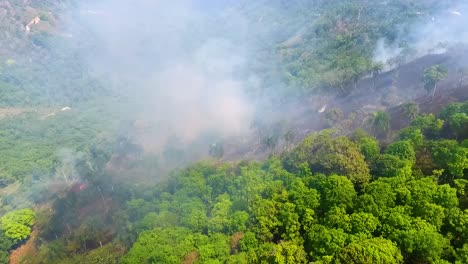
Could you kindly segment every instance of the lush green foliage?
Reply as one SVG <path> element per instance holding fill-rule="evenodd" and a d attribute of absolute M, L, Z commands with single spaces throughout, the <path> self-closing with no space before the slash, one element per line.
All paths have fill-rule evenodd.
<path fill-rule="evenodd" d="M 113 111 L 103 110 L 103 106 L 90 108 L 86 105 L 82 107 L 64 112 L 57 109 L 52 114 L 28 113 L 10 118 L 0 120 L 0 153 L 2 157 L 0 164 L 0 182 L 3 186 L 16 180 L 26 182 L 49 177 L 64 161 L 67 151 L 72 152 L 75 158 L 91 159 L 93 149 L 109 149 L 109 144 L 114 138 L 115 128 L 121 117 L 111 115 Z"/>
<path fill-rule="evenodd" d="M 452 136 L 453 126 L 449 125 L 442 132 L 442 125 L 449 118 L 444 114 L 444 121 L 431 116 L 419 116 L 411 126 L 401 131 L 401 138 L 385 147 L 382 152 L 374 139 L 361 131 L 354 133 L 351 140 L 342 136 L 334 136 L 331 130 L 310 135 L 295 149 L 281 158 L 272 157 L 264 163 L 246 162 L 235 165 L 226 164 L 219 166 L 208 163 L 199 163 L 176 175 L 149 196 L 137 196 L 128 203 L 138 216 L 133 221 L 144 230 L 123 260 L 126 263 L 146 263 L 157 262 L 176 263 L 189 260 L 193 263 L 307 263 L 313 261 L 325 263 L 464 263 L 466 244 L 465 226 L 468 173 L 468 149 L 457 141 L 443 138 Z M 449 106 L 442 112 L 446 113 L 454 106 Z"/>
<path fill-rule="evenodd" d="M 443 4 L 433 1 L 409 0 L 396 0 L 383 3 L 360 0 L 330 0 L 250 1 L 243 0 L 229 12 L 219 12 L 213 19 L 209 29 L 194 29 L 196 31 L 221 33 L 231 26 L 218 21 L 232 21 L 232 14 L 241 14 L 243 21 L 252 31 L 247 38 L 228 32 L 223 37 L 252 49 L 247 71 L 261 78 L 264 87 L 274 91 L 274 95 L 295 94 L 307 91 L 347 92 L 355 87 L 356 83 L 362 78 L 370 76 L 374 77 L 382 71 L 383 65 L 374 61 L 374 52 L 377 42 L 384 39 L 388 44 L 401 47 L 403 52 L 390 63 L 401 64 L 412 51 L 408 41 L 400 36 L 399 32 L 404 32 L 415 22 L 423 21 Z M 92 50 L 95 44 L 94 39 L 85 34 L 86 37 L 69 38 L 64 34 L 57 34 L 60 23 L 57 14 L 69 11 L 77 6 L 76 0 L 49 1 L 10 1 L 17 13 L 2 20 L 1 30 L 9 33 L 0 42 L 0 88 L 4 91 L 1 95 L 0 106 L 57 105 L 82 102 L 110 93 L 110 80 L 103 76 L 99 78 L 91 74 L 83 57 L 83 50 Z M 31 19 L 31 10 L 41 17 L 43 26 L 26 34 L 20 30 L 17 24 Z M 185 44 L 188 50 L 192 48 L 191 44 L 205 41 L 203 32 L 189 37 Z M 264 94 L 262 89 L 252 88 L 252 94 Z"/>
<path fill-rule="evenodd" d="M 241 162 L 237 164 L 202 162 L 175 173 L 165 181 L 153 187 L 126 187 L 113 183 L 103 169 L 109 157 L 96 155 L 100 150 L 95 148 L 85 162 L 76 164 L 76 169 L 96 188 L 85 188 L 54 199 L 53 212 L 42 212 L 37 215 L 36 225 L 40 232 L 39 252 L 29 263 L 115 263 L 118 259 L 123 263 L 305 263 L 312 261 L 326 263 L 392 263 L 463 262 L 467 238 L 466 221 L 468 202 L 468 147 L 463 133 L 459 129 L 464 123 L 452 123 L 450 119 L 466 110 L 465 104 L 448 105 L 439 116 L 425 115 L 416 117 L 408 128 L 403 129 L 393 143 L 381 147 L 376 139 L 359 129 L 349 137 L 336 135 L 334 129 L 312 134 L 296 147 L 279 157 L 273 156 L 265 162 Z M 21 210 L 8 213 L 2 219 L 5 232 L 2 242 L 6 252 L 15 244 L 24 240 L 31 230 L 31 211 Z M 66 169 L 63 163 L 53 163 Z M 129 251 L 122 257 L 125 247 Z"/>
<path fill-rule="evenodd" d="M 376 76 L 382 69 L 382 64 L 374 61 L 374 53 L 377 42 L 383 40 L 392 45 L 401 47 L 402 51 L 398 56 L 387 62 L 398 66 L 406 61 L 414 52 L 409 41 L 401 37 L 400 32 L 405 32 L 413 22 L 427 19 L 426 15 L 416 14 L 431 14 L 432 10 L 436 10 L 445 4 L 434 1 L 398 0 L 382 2 L 359 0 L 323 0 L 305 1 L 301 0 L 283 1 L 261 1 L 253 3 L 247 1 L 242 5 L 242 9 L 253 22 L 253 28 L 258 31 L 256 41 L 260 42 L 262 49 L 256 54 L 259 62 L 253 65 L 253 70 L 264 77 L 266 87 L 275 89 L 275 94 L 281 89 L 297 92 L 315 90 L 324 90 L 330 92 L 347 92 L 355 87 L 357 81 L 367 76 Z M 268 6 L 263 14 L 260 21 L 258 9 Z M 281 78 L 281 86 L 277 81 L 278 72 Z"/>
<path fill-rule="evenodd" d="M 442 66 L 440 65 L 435 65 L 426 69 L 424 72 L 423 81 L 424 79 L 424 86 L 428 91 L 433 90 L 432 94 L 434 97 L 434 95 L 436 91 L 437 83 L 447 78 L 448 76 L 448 70 Z"/>
<path fill-rule="evenodd" d="M 403 110 L 405 115 L 411 120 L 415 119 L 419 114 L 420 112 L 419 105 L 414 102 L 407 102 L 409 103 L 405 103 L 401 106 Z"/>
<path fill-rule="evenodd" d="M 35 216 L 34 217 L 34 212 L 30 209 L 21 209 L 19 210 L 11 211 L 6 214 L 0 218 L 0 228 L 5 232 L 5 236 L 9 239 L 15 244 L 28 238 L 31 232 L 31 226 L 33 225 Z"/>
<path fill-rule="evenodd" d="M 25 259 L 27 263 L 374 263 L 468 263 L 468 103 L 451 104 L 438 115 L 419 115 L 419 108 L 414 104 L 405 104 L 402 109 L 411 122 L 390 144 L 381 144 L 376 138 L 390 140 L 390 115 L 382 110 L 370 118 L 370 130 L 375 137 L 358 130 L 350 138 L 329 130 L 311 134 L 294 149 L 290 149 L 296 135 L 279 127 L 262 134 L 261 145 L 274 150 L 283 136 L 288 145 L 287 152 L 262 162 L 219 163 L 225 152 L 221 144 L 213 144 L 209 154 L 218 161 L 198 163 L 186 169 L 177 171 L 155 186 L 137 184 L 135 178 L 147 171 L 137 169 L 123 172 L 133 183 L 121 184 L 115 171 L 104 169 L 112 154 L 121 155 L 141 151 L 126 138 L 116 139 L 117 124 L 124 120 L 124 102 L 112 102 L 120 111 L 105 104 L 104 99 L 92 100 L 103 95 L 113 98 L 118 92 L 104 90 L 106 76 L 96 81 L 80 58 L 80 43 L 47 31 L 34 31 L 29 34 L 13 32 L 1 41 L 0 58 L 0 105 L 27 113 L 0 120 L 0 184 L 2 188 L 0 228 L 0 263 L 8 262 L 8 251 L 24 242 L 30 235 L 34 224 L 38 231 L 37 255 Z M 257 31 L 251 39 L 238 39 L 254 47 L 247 71 L 255 73 L 263 83 L 249 92 L 263 96 L 269 88 L 277 95 L 324 91 L 335 93 L 348 93 L 363 78 L 372 78 L 372 88 L 384 65 L 373 60 L 377 41 L 382 40 L 403 50 L 390 64 L 401 65 L 411 53 L 411 47 L 398 35 L 413 23 L 440 7 L 435 1 L 399 0 L 392 1 L 340 0 L 275 0 L 271 1 L 245 1 L 238 10 L 245 16 L 247 25 Z M 69 1 L 42 0 L 30 3 L 44 22 L 53 21 L 55 7 L 71 5 Z M 435 93 L 438 82 L 447 78 L 448 71 L 438 64 L 424 71 L 423 83 Z M 324 115 L 330 125 L 338 125 L 346 115 L 340 109 L 330 109 Z M 17 27 L 2 16 L 1 32 Z M 147 155 L 140 162 L 153 168 L 157 158 Z M 37 202 L 37 213 L 17 204 Z M 69 102 L 74 104 L 71 111 L 58 111 Z M 22 13 L 21 1 L 9 1 Z M 20 185 L 15 197 L 8 189 Z M 53 183 L 65 183 L 61 188 L 53 189 Z M 164 154 L 178 156 L 178 149 Z"/>
<path fill-rule="evenodd" d="M 378 137 L 386 137 L 390 131 L 390 118 L 389 114 L 383 111 L 377 111 L 379 112 L 375 112 L 370 120 L 370 128 L 373 133 Z"/>
<path fill-rule="evenodd" d="M 12 248 L 14 244 L 12 240 L 6 236 L 4 231 L 2 230 L 0 230 L 0 263 L 3 264 L 8 264 L 9 262 L 9 253 L 8 251 Z"/>
<path fill-rule="evenodd" d="M 337 255 L 334 263 L 354 263 L 358 264 L 371 263 L 383 263 L 387 264 L 394 263 L 403 263 L 403 258 L 400 251 L 396 245 L 390 241 L 382 238 L 372 238 L 352 243 L 343 248 Z"/>
<path fill-rule="evenodd" d="M 311 170 L 327 174 L 331 174 L 335 173 L 347 176 L 355 184 L 363 184 L 368 182 L 370 178 L 369 169 L 365 162 L 364 156 L 359 150 L 358 146 L 346 137 L 332 137 L 331 132 L 324 131 L 318 134 L 313 134 L 306 138 L 302 144 L 292 152 L 285 157 L 286 167 L 294 171 L 300 169 L 306 162 Z"/>

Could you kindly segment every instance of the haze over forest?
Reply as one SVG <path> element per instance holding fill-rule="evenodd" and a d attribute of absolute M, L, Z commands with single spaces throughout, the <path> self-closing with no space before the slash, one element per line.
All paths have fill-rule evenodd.
<path fill-rule="evenodd" d="M 468 61 L 468 4 L 461 0 L 397 0 L 381 1 L 359 0 L 183 0 L 167 1 L 145 0 L 0 0 L 0 263 L 96 263 L 212 263 L 468 263 Z"/>

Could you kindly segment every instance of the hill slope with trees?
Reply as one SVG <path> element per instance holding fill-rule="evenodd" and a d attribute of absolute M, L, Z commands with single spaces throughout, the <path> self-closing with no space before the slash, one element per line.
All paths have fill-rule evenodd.
<path fill-rule="evenodd" d="M 313 133 L 292 150 L 262 162 L 219 163 L 214 161 L 201 162 L 179 171 L 156 186 L 123 188 L 103 179 L 110 177 L 96 171 L 89 180 L 96 188 L 72 191 L 54 201 L 54 212 L 44 211 L 38 213 L 36 223 L 40 231 L 41 243 L 37 255 L 27 259 L 27 263 L 114 263 L 118 260 L 122 263 L 403 263 L 466 263 L 467 246 L 466 227 L 468 175 L 468 147 L 467 142 L 468 102 L 448 105 L 439 115 L 420 115 L 413 120 L 410 126 L 402 129 L 390 144 L 382 145 L 372 136 L 359 129 L 349 137 L 341 135 L 334 129 Z M 87 247 L 87 254 L 76 254 Z M 7 231 L 6 236 L 13 239 Z"/>
<path fill-rule="evenodd" d="M 448 9 L 459 1 L 411 0 L 379 1 L 358 0 L 226 1 L 226 8 L 207 11 L 208 19 L 172 34 L 181 34 L 184 59 L 210 38 L 217 37 L 247 50 L 246 68 L 235 64 L 232 71 L 236 78 L 249 80 L 243 92 L 253 101 L 272 105 L 280 112 L 289 107 L 294 109 L 281 114 L 294 125 L 288 127 L 262 112 L 249 124 L 253 140 L 245 137 L 233 142 L 209 133 L 190 143 L 182 142 L 175 134 L 157 154 L 146 150 L 146 140 L 139 141 L 138 135 L 155 135 L 158 130 L 171 135 L 172 129 L 164 122 L 145 122 L 140 115 L 172 116 L 163 108 L 147 113 L 142 105 L 164 103 L 172 94 L 164 94 L 154 102 L 140 82 L 116 76 L 134 70 L 124 62 L 113 75 L 110 63 L 108 75 L 98 75 L 87 59 L 108 47 L 100 47 L 92 26 L 80 24 L 80 12 L 99 13 L 81 8 L 94 1 L 22 0 L 0 0 L 0 183 L 0 263 L 54 264 L 177 263 L 468 263 L 468 102 L 445 104 L 466 99 L 466 47 L 432 40 L 430 48 L 448 49 L 443 54 L 424 56 L 426 51 L 416 50 L 417 37 L 411 32 L 421 24 L 436 22 L 442 11 L 462 19 L 462 13 Z M 130 40 L 138 58 L 149 56 L 135 67 L 144 72 L 137 77 L 157 77 L 165 63 L 157 60 L 172 48 L 161 44 L 158 34 Z M 425 89 L 424 104 L 392 97 L 391 89 L 408 90 L 408 97 L 418 95 Z M 381 62 L 376 53 L 381 44 L 398 52 Z M 241 160 L 254 149 L 259 149 L 264 160 Z M 132 21 L 130 13 L 119 22 L 140 29 L 142 20 Z M 192 133 L 193 122 L 182 120 L 180 127 L 188 134 Z M 228 143 L 244 150 L 241 154 L 228 156 Z M 67 22 L 75 21 L 73 34 L 68 34 Z M 29 252 L 19 250 L 28 240 Z M 218 70 L 217 60 L 210 69 L 213 74 Z M 164 88 L 150 83 L 150 91 Z M 191 100 L 181 100 L 184 108 Z M 226 102 L 216 102 L 217 110 Z M 181 73 L 175 79 L 185 79 Z M 201 156 L 207 160 L 195 162 Z"/>

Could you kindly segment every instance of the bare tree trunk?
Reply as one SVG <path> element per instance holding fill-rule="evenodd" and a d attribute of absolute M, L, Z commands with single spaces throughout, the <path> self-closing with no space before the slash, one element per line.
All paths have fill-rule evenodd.
<path fill-rule="evenodd" d="M 62 167 L 61 170 L 61 171 L 66 183 L 68 184 L 68 179 Z"/>
<path fill-rule="evenodd" d="M 433 91 L 432 96 L 432 100 L 434 98 L 437 88 L 437 82 L 436 84 L 435 82 Z"/>

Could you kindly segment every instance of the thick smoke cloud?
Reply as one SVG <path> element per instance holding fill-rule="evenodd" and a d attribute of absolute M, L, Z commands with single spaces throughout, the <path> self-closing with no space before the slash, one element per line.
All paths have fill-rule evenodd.
<path fill-rule="evenodd" d="M 246 86 L 251 84 L 255 77 L 246 74 L 246 67 L 251 49 L 244 42 L 248 27 L 242 17 L 232 14 L 223 18 L 223 13 L 229 5 L 228 1 L 212 3 L 208 1 L 144 1 L 105 0 L 83 4 L 77 13 L 72 16 L 68 24 L 74 38 L 82 44 L 81 54 L 94 75 L 110 79 L 113 92 L 133 103 L 126 111 L 135 111 L 135 119 L 147 126 L 155 127 L 151 136 L 157 143 L 151 146 L 157 150 L 165 144 L 168 138 L 176 138 L 183 143 L 190 143 L 206 133 L 220 137 L 233 136 L 245 131 L 249 124 L 252 111 L 251 103 L 245 95 Z"/>

